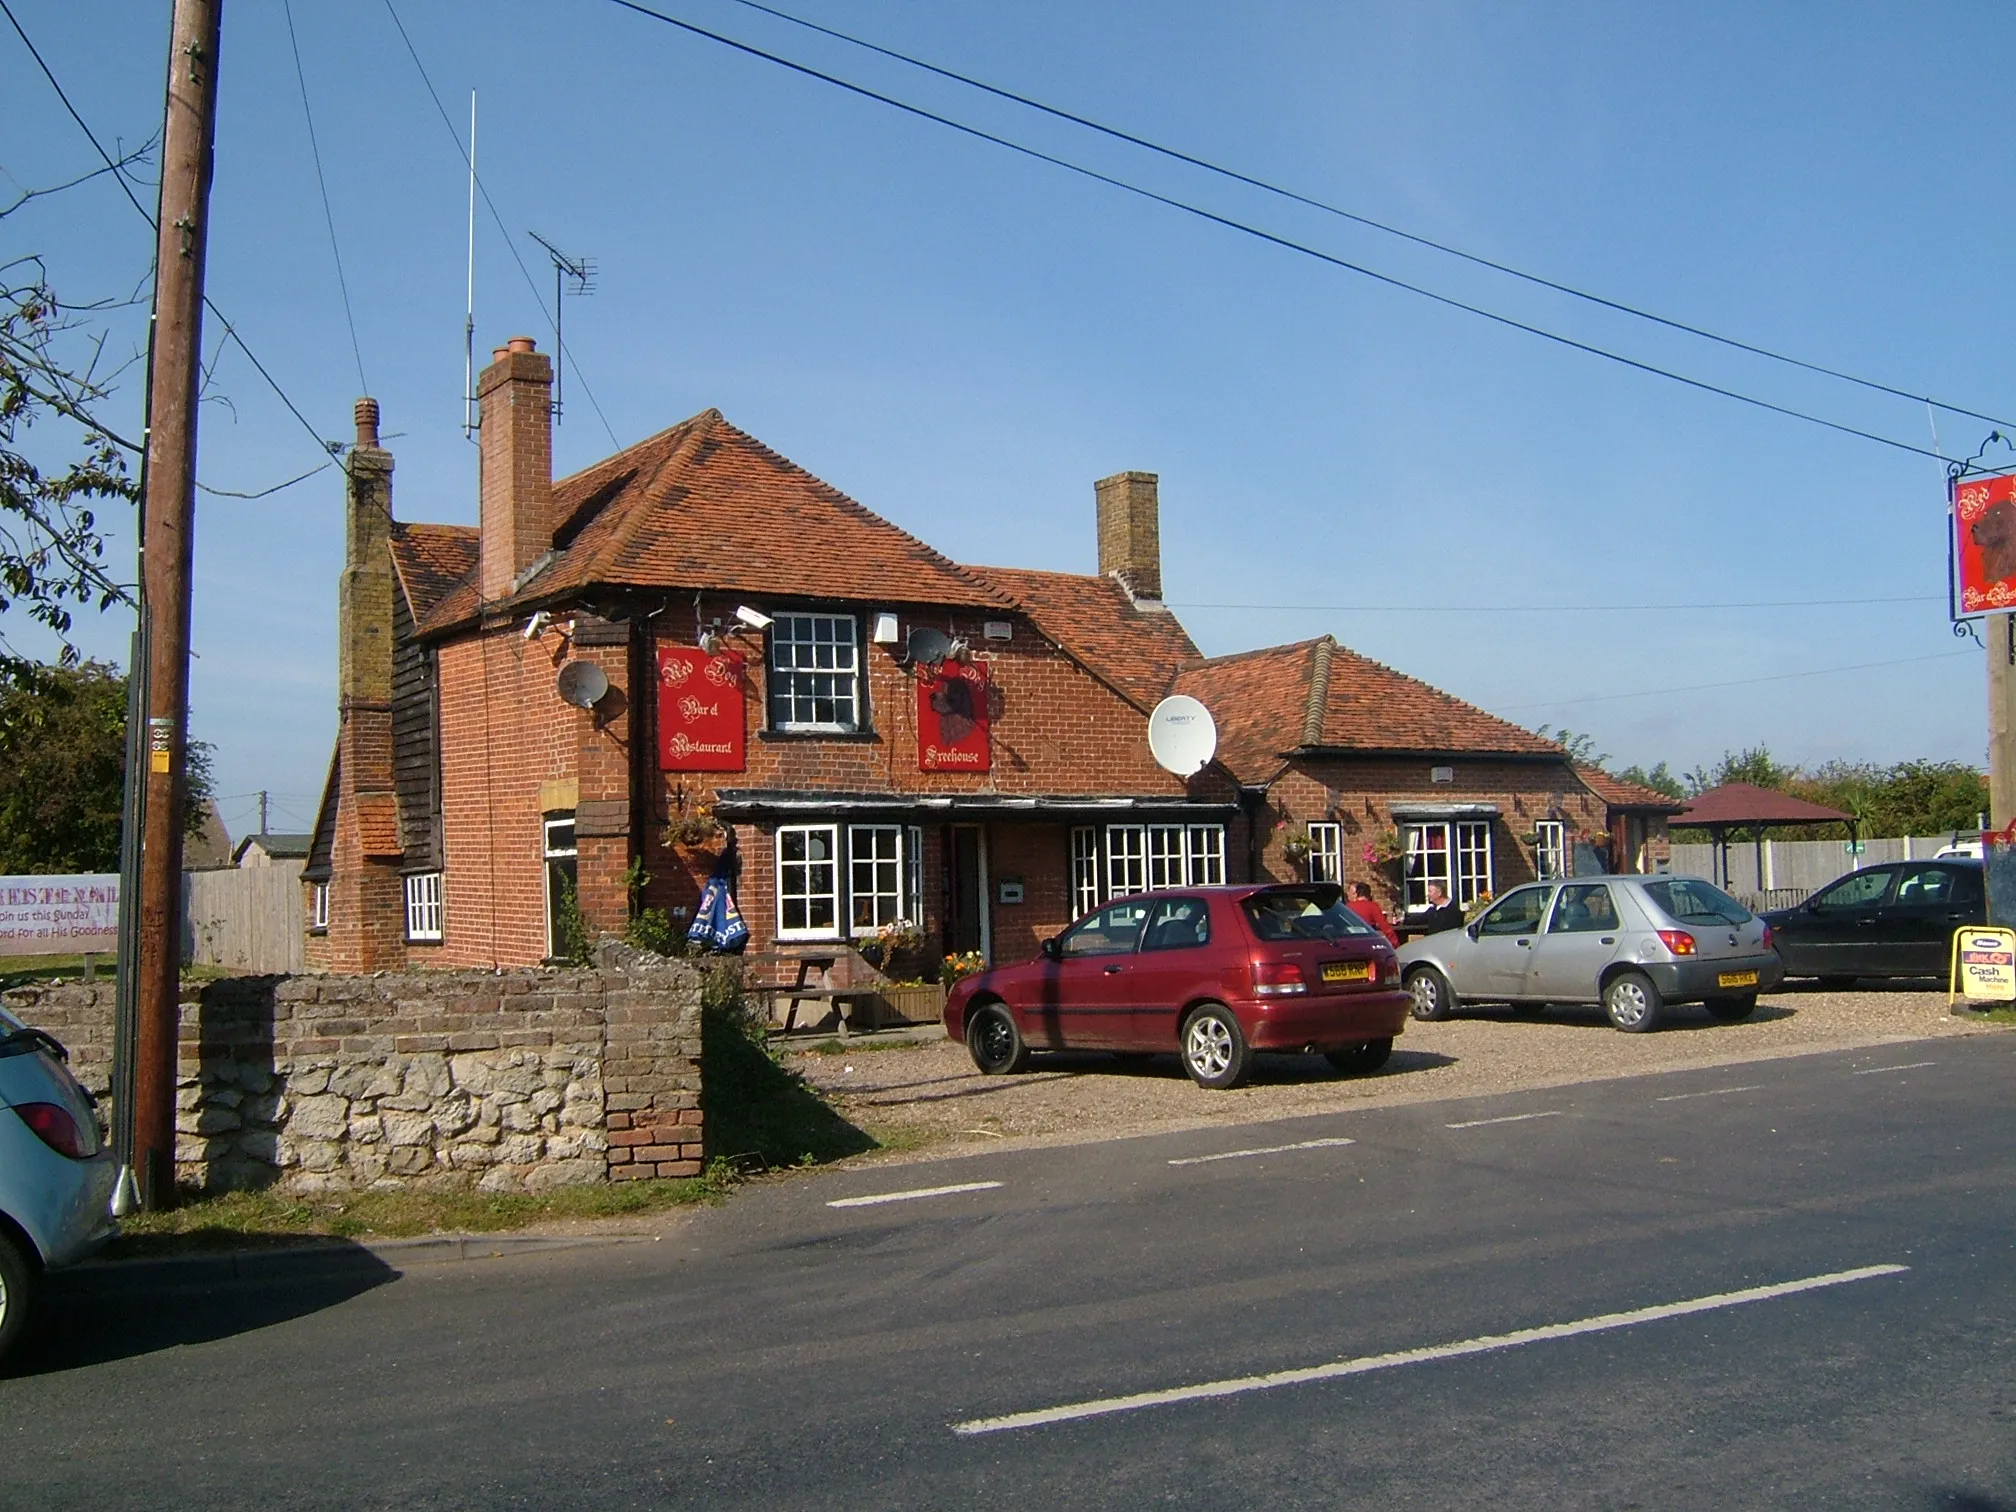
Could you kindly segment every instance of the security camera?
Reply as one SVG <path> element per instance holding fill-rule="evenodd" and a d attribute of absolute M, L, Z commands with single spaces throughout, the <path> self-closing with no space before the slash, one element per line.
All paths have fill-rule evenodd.
<path fill-rule="evenodd" d="M 772 617 L 746 605 L 739 605 L 734 612 L 735 618 L 744 624 L 758 630 L 767 629 L 773 622 Z"/>
<path fill-rule="evenodd" d="M 534 613 L 528 621 L 522 633 L 523 639 L 530 641 L 536 639 L 550 621 L 550 615 L 542 610 Z"/>

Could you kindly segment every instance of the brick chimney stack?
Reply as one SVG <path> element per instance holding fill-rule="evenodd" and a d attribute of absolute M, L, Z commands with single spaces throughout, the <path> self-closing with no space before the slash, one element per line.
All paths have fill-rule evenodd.
<path fill-rule="evenodd" d="M 379 408 L 375 398 L 360 398 L 355 405 L 356 442 L 347 459 L 349 482 L 346 518 L 345 566 L 339 586 L 339 704 L 390 705 L 392 668 L 393 570 L 390 554 L 393 456 L 379 445 Z"/>
<path fill-rule="evenodd" d="M 1161 601 L 1162 595 L 1159 542 L 1158 474 L 1130 470 L 1100 480 L 1095 484 L 1099 575 L 1116 577 L 1134 600 Z"/>
<path fill-rule="evenodd" d="M 477 392 L 481 411 L 480 590 L 485 603 L 507 596 L 524 571 L 551 550 L 555 525 L 552 500 L 551 427 L 552 365 L 529 337 L 515 337 L 493 353 L 493 363 L 478 377 Z"/>

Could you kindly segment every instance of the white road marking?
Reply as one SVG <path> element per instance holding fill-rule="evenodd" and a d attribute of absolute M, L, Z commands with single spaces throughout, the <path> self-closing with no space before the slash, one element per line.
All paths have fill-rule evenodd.
<path fill-rule="evenodd" d="M 1655 1102 L 1664 1102 L 1761 1090 L 1761 1086 L 1754 1085 L 1721 1088 L 1678 1094 L 1672 1094 L 1655 1098 Z"/>
<path fill-rule="evenodd" d="M 1934 1066 L 1939 1063 L 1932 1061 L 1918 1062 L 1898 1065 L 1869 1068 L 1851 1073 L 1858 1076 L 1862 1075 L 1879 1074 Z"/>
<path fill-rule="evenodd" d="M 1559 1110 L 1552 1111 L 1528 1113 L 1446 1124 L 1445 1128 L 1457 1130 L 1558 1116 L 1563 1116 Z"/>
<path fill-rule="evenodd" d="M 1608 1331 L 1907 1272 L 1907 1265 L 1883 1264 L 1790 1281 L 1430 1347 L 1348 1359 L 1327 1364 L 1083 1402 L 996 1417 L 972 1419 L 950 1425 L 955 1435 L 974 1436 L 1135 1411 L 1147 1408 L 1343 1378 L 1393 1368 L 1494 1352 L 1528 1344 Z"/>
<path fill-rule="evenodd" d="M 826 1205 L 832 1208 L 847 1208 L 869 1206 L 999 1188 L 1004 1184 L 999 1181 L 985 1181 L 831 1200 Z"/>
<path fill-rule="evenodd" d="M 1167 1163 L 1172 1166 L 1187 1166 L 1226 1160 L 1309 1149 L 1348 1146 L 1356 1143 L 1352 1138 L 1333 1137 L 1315 1139 L 1292 1144 L 1232 1151 L 1197 1157 L 1170 1159 Z"/>

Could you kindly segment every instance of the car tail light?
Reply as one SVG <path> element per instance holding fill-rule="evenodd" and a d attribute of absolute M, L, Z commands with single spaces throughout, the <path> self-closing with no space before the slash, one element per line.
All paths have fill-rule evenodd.
<path fill-rule="evenodd" d="M 1301 966 L 1293 962 L 1278 962 L 1256 961 L 1252 966 L 1255 996 L 1269 997 L 1306 994 L 1308 988 Z"/>
<path fill-rule="evenodd" d="M 1377 961 L 1377 979 L 1380 984 L 1398 984 L 1400 973 L 1397 957 L 1389 953 L 1379 957 Z"/>
<path fill-rule="evenodd" d="M 1677 956 L 1688 956 L 1696 953 L 1696 941 L 1693 935 L 1683 930 L 1658 930 L 1658 936 L 1671 953 Z"/>
<path fill-rule="evenodd" d="M 73 1159 L 84 1159 L 87 1153 L 83 1135 L 71 1113 L 59 1105 L 46 1103 L 14 1104 L 14 1111 L 43 1142 L 58 1153 Z"/>
<path fill-rule="evenodd" d="M 1774 937 L 1771 928 L 1768 924 L 1761 924 L 1760 947 L 1767 950 L 1774 948 Z"/>

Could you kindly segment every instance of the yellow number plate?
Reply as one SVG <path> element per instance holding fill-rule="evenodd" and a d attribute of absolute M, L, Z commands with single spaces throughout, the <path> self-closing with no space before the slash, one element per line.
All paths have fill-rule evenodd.
<path fill-rule="evenodd" d="M 1723 988 L 1732 988 L 1749 987 L 1757 985 L 1759 978 L 1758 972 L 1754 971 L 1720 973 L 1717 978 L 1717 986 Z"/>
<path fill-rule="evenodd" d="M 1372 974 L 1372 963 L 1363 961 L 1325 963 L 1322 969 L 1323 980 L 1332 982 L 1370 981 Z"/>

